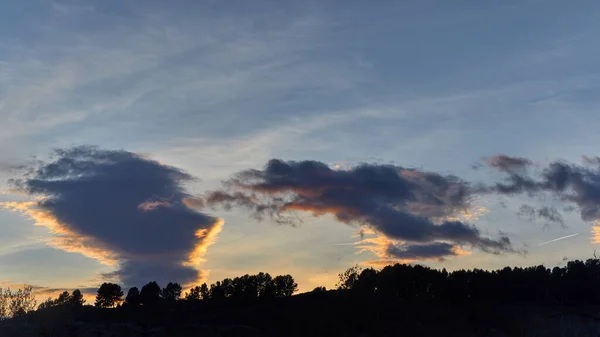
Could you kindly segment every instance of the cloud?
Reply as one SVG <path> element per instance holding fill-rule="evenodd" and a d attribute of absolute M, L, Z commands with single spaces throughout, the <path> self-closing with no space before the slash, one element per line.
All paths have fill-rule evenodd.
<path fill-rule="evenodd" d="M 500 154 L 495 156 L 484 159 L 488 165 L 497 169 L 501 171 L 508 172 L 512 172 L 516 171 L 521 170 L 532 164 L 530 160 L 520 157 L 515 157 L 507 156 L 503 154 Z"/>
<path fill-rule="evenodd" d="M 435 243 L 420 245 L 389 245 L 386 250 L 387 255 L 396 259 L 409 260 L 441 259 L 442 259 L 446 256 L 464 255 L 464 253 L 457 247 L 449 243 L 443 242 L 433 242 Z"/>
<path fill-rule="evenodd" d="M 489 165 L 508 175 L 503 182 L 497 183 L 488 187 L 488 192 L 503 194 L 520 194 L 524 193 L 530 196 L 542 198 L 549 195 L 563 203 L 571 203 L 579 209 L 582 220 L 587 221 L 600 221 L 600 161 L 594 158 L 584 157 L 584 165 L 573 164 L 562 161 L 555 161 L 550 163 L 538 172 L 506 170 L 501 167 Z M 552 208 L 545 208 L 537 211 L 537 215 L 549 220 L 561 223 L 562 219 L 557 210 Z M 522 167 L 528 167 L 532 166 L 530 161 L 525 161 L 521 158 L 507 157 L 507 160 L 522 161 Z"/>
<path fill-rule="evenodd" d="M 514 252 L 508 237 L 503 236 L 497 239 L 484 237 L 476 227 L 461 221 L 447 218 L 455 217 L 470 207 L 472 194 L 469 184 L 452 175 L 445 175 L 392 165 L 363 164 L 347 169 L 333 169 L 320 161 L 286 161 L 271 159 L 263 170 L 251 169 L 239 172 L 224 184 L 224 189 L 208 193 L 205 199 L 206 205 L 218 205 L 228 209 L 235 207 L 247 208 L 259 219 L 266 216 L 283 223 L 296 223 L 293 213 L 297 211 L 311 212 L 315 217 L 331 213 L 339 222 L 367 228 L 396 242 L 421 245 L 447 241 L 453 245 L 469 245 L 490 253 Z"/>
<path fill-rule="evenodd" d="M 400 242 L 389 238 L 368 228 L 362 235 L 363 238 L 358 242 L 354 243 L 361 253 L 365 251 L 370 252 L 377 256 L 380 260 L 372 261 L 366 261 L 365 264 L 371 266 L 380 266 L 398 263 L 410 263 L 418 261 L 429 260 L 443 261 L 452 256 L 463 256 L 470 255 L 471 252 L 463 250 L 460 246 L 446 242 L 434 242 L 422 244 L 412 244 Z"/>
<path fill-rule="evenodd" d="M 52 159 L 36 166 L 22 177 L 11 181 L 14 187 L 35 198 L 36 201 L 4 203 L 4 207 L 25 213 L 35 220 L 36 224 L 47 227 L 54 235 L 50 245 L 67 251 L 80 253 L 116 267 L 115 275 L 128 286 L 141 284 L 154 280 L 163 283 L 174 281 L 189 285 L 203 275 L 197 269 L 208 246 L 214 242 L 223 224 L 222 220 L 201 213 L 188 207 L 184 201 L 192 197 L 186 193 L 183 184 L 192 181 L 194 177 L 174 167 L 165 165 L 131 152 L 102 150 L 92 147 L 76 147 L 56 150 Z"/>
<path fill-rule="evenodd" d="M 537 209 L 529 205 L 524 204 L 519 208 L 518 215 L 526 217 L 530 221 L 532 222 L 539 218 L 545 221 L 544 227 L 546 228 L 550 226 L 551 223 L 559 224 L 561 227 L 566 228 L 562 214 L 555 207 L 549 206 L 545 206 Z"/>

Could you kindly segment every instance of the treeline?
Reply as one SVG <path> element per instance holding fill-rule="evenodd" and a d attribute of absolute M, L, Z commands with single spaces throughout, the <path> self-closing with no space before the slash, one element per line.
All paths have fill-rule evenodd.
<path fill-rule="evenodd" d="M 473 302 L 499 302 L 573 305 L 586 304 L 600 304 L 600 259 L 595 259 L 569 261 L 564 267 L 547 268 L 542 265 L 524 268 L 510 267 L 492 271 L 477 269 L 448 272 L 444 269 L 438 270 L 419 265 L 395 264 L 380 269 L 352 267 L 339 275 L 339 282 L 335 291 L 328 291 L 323 287 L 317 287 L 311 293 L 320 293 L 319 298 L 330 299 L 341 297 L 350 299 L 375 301 L 392 305 L 399 302 L 448 303 Z M 162 303 L 187 303 L 204 301 L 227 306 L 227 303 L 249 303 L 257 300 L 292 296 L 299 288 L 291 275 L 272 276 L 263 272 L 256 274 L 224 279 L 209 285 L 205 283 L 194 287 L 184 294 L 181 285 L 171 282 L 163 288 L 156 282 L 150 282 L 140 288 L 135 287 L 129 288 L 126 297 L 120 285 L 113 283 L 103 283 L 97 291 L 94 306 L 98 308 L 152 306 Z M 0 317 L 10 317 L 29 312 L 36 307 L 31 286 L 16 292 L 0 291 Z M 40 305 L 39 309 L 70 306 L 81 307 L 85 302 L 80 291 L 76 290 L 71 293 L 65 291 L 55 299 L 48 299 Z"/>
<path fill-rule="evenodd" d="M 143 305 L 154 305 L 162 300 L 171 301 L 181 300 L 190 301 L 210 300 L 214 301 L 223 300 L 236 300 L 241 301 L 268 298 L 292 296 L 297 290 L 298 286 L 291 275 L 282 275 L 274 277 L 267 273 L 261 272 L 255 275 L 245 275 L 240 277 L 230 278 L 226 278 L 208 286 L 205 282 L 202 285 L 191 288 L 181 299 L 182 291 L 182 287 L 177 283 L 168 283 L 166 287 L 162 289 L 156 282 L 151 282 L 143 286 L 139 291 L 137 287 L 130 288 L 124 302 L 124 305 L 134 306 Z M 101 293 L 99 288 L 99 295 L 102 299 Z"/>
<path fill-rule="evenodd" d="M 83 306 L 86 301 L 83 297 L 83 295 L 79 289 L 75 289 L 72 293 L 65 291 L 59 295 L 56 299 L 49 298 L 45 301 L 39 305 L 38 309 L 43 309 L 60 306 L 69 306 L 78 307 Z"/>
<path fill-rule="evenodd" d="M 281 275 L 273 278 L 270 274 L 261 272 L 255 275 L 245 275 L 240 277 L 228 278 L 214 283 L 209 286 L 205 283 L 199 286 L 195 286 L 182 296 L 182 286 L 177 283 L 170 282 L 163 289 L 155 280 L 141 287 L 141 291 L 138 287 L 131 287 L 123 299 L 124 293 L 120 285 L 113 283 L 103 283 L 99 288 L 96 295 L 94 306 L 98 308 L 110 308 L 118 306 L 128 307 L 145 306 L 153 306 L 163 302 L 184 301 L 217 301 L 224 300 L 241 301 L 292 296 L 299 287 L 291 275 Z M 38 309 L 43 309 L 61 306 L 83 306 L 85 301 L 80 291 L 76 290 L 70 294 L 65 291 L 55 299 L 50 298 L 40 305 Z"/>
<path fill-rule="evenodd" d="M 228 278 L 210 285 L 210 289 L 206 284 L 192 288 L 185 296 L 186 300 L 221 300 L 226 299 L 249 300 L 263 298 L 283 297 L 292 296 L 297 290 L 298 286 L 291 275 L 281 275 L 273 278 L 267 273 L 260 273 L 253 275 L 246 275 L 232 279 Z"/>
<path fill-rule="evenodd" d="M 347 291 L 351 296 L 369 296 L 386 301 L 460 302 L 469 301 L 509 302 L 517 303 L 524 302 L 546 304 L 558 304 L 571 305 L 600 303 L 600 260 L 595 258 L 584 261 L 577 260 L 568 262 L 564 267 L 547 268 L 541 265 L 527 268 L 509 267 L 492 271 L 478 269 L 453 271 L 437 270 L 418 265 L 397 264 L 385 267 L 379 271 L 371 268 L 362 270 L 358 267 L 354 267 L 339 275 L 338 289 Z"/>

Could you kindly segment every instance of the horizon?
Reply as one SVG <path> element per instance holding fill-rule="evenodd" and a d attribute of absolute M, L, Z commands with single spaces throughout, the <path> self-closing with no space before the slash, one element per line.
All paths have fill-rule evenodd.
<path fill-rule="evenodd" d="M 555 0 L 485 4 L 475 1 L 451 5 L 442 1 L 415 4 L 386 2 L 375 6 L 352 1 L 341 6 L 334 1 L 237 3 L 134 1 L 77 2 L 36 0 L 31 3 L 4 3 L 0 10 L 0 114 L 3 118 L 0 148 L 0 288 L 32 283 L 43 299 L 68 289 L 96 289 L 104 281 L 114 281 L 126 288 L 151 282 L 177 282 L 187 286 L 261 272 L 294 276 L 302 293 L 321 285 L 331 289 L 339 273 L 354 265 L 379 267 L 392 263 L 416 263 L 439 269 L 497 269 L 506 266 L 564 266 L 566 261 L 591 258 L 600 239 L 600 163 L 595 126 L 599 123 L 597 17 L 600 4 L 590 3 L 586 9 Z"/>

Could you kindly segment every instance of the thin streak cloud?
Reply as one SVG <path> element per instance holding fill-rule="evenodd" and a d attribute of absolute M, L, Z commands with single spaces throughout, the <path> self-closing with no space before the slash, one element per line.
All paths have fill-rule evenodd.
<path fill-rule="evenodd" d="M 550 243 L 558 241 L 569 238 L 579 235 L 581 233 L 577 233 L 573 234 L 561 237 L 544 242 L 540 243 L 539 246 L 545 245 Z"/>

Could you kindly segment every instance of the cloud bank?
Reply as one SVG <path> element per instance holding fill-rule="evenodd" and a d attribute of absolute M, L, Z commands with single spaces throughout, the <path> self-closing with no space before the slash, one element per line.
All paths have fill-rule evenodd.
<path fill-rule="evenodd" d="M 266 216 L 283 223 L 296 223 L 295 211 L 309 212 L 316 216 L 333 215 L 338 222 L 365 227 L 389 240 L 394 244 L 384 250 L 378 249 L 382 256 L 394 256 L 399 259 L 430 258 L 439 259 L 449 255 L 457 255 L 457 247 L 465 245 L 491 253 L 514 252 L 509 238 L 505 236 L 494 238 L 484 236 L 474 225 L 455 219 L 462 212 L 466 212 L 470 207 L 474 191 L 469 184 L 452 175 L 445 175 L 392 165 L 364 164 L 348 169 L 333 169 L 319 161 L 286 161 L 271 159 L 262 170 L 252 169 L 241 171 L 224 183 L 224 189 L 211 192 L 206 195 L 205 202 L 207 206 L 221 206 L 225 208 L 242 207 L 249 209 L 256 218 L 261 219 Z"/>
<path fill-rule="evenodd" d="M 5 207 L 26 213 L 34 219 L 38 225 L 48 227 L 54 235 L 51 245 L 72 252 L 78 252 L 117 268 L 113 274 L 128 286 L 142 284 L 154 280 L 163 284 L 169 281 L 191 284 L 202 278 L 202 273 L 197 269 L 208 246 L 213 243 L 223 224 L 222 220 L 199 212 L 188 207 L 186 199 L 194 199 L 185 191 L 183 184 L 195 178 L 174 167 L 165 165 L 131 152 L 102 150 L 94 147 L 77 147 L 68 149 L 56 150 L 52 159 L 27 168 L 23 177 L 10 181 L 15 188 L 36 199 L 37 201 L 4 203 Z"/>
<path fill-rule="evenodd" d="M 287 161 L 272 159 L 261 169 L 242 170 L 223 182 L 223 189 L 208 192 L 202 197 L 189 195 L 182 186 L 195 178 L 173 166 L 168 166 L 127 151 L 108 151 L 90 147 L 57 150 L 51 160 L 26 167 L 23 177 L 10 181 L 14 188 L 34 197 L 36 201 L 3 203 L 7 207 L 29 214 L 40 225 L 48 227 L 54 235 L 53 245 L 70 252 L 79 252 L 116 268 L 110 275 L 120 278 L 126 285 L 138 285 L 153 279 L 161 282 L 176 281 L 189 285 L 203 276 L 197 268 L 210 245 L 214 242 L 223 224 L 222 220 L 198 212 L 206 207 L 245 208 L 257 219 L 269 218 L 281 223 L 296 225 L 302 220 L 296 213 L 307 212 L 315 216 L 332 216 L 340 223 L 355 226 L 362 232 L 357 248 L 375 253 L 381 260 L 372 263 L 395 261 L 440 260 L 450 257 L 471 254 L 463 248 L 471 248 L 494 254 L 522 252 L 513 248 L 511 240 L 503 234 L 492 236 L 483 233 L 468 220 L 475 208 L 472 201 L 486 195 L 515 195 L 522 194 L 547 200 L 549 195 L 564 206 L 578 209 L 584 221 L 600 222 L 600 159 L 586 157 L 582 165 L 556 161 L 542 167 L 525 158 L 500 155 L 484 159 L 486 165 L 504 176 L 502 180 L 489 184 L 472 184 L 455 176 L 388 164 L 361 164 L 353 167 L 333 168 L 319 161 Z M 523 204 L 518 213 L 532 220 L 539 219 L 564 226 L 562 214 L 554 204 L 537 208 Z"/>

